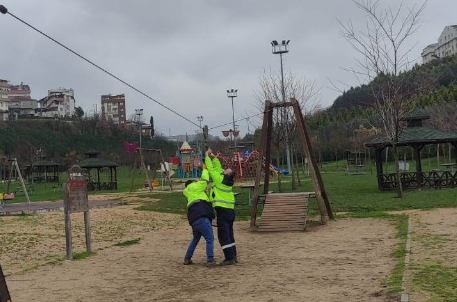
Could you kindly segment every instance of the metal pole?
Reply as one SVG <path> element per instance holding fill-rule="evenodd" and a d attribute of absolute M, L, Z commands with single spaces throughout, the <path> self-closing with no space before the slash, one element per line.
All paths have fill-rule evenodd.
<path fill-rule="evenodd" d="M 140 120 L 139 121 L 139 145 L 141 149 L 142 147 L 142 126 Z"/>
<path fill-rule="evenodd" d="M 235 97 L 231 96 L 232 106 L 232 114 L 233 126 L 233 130 L 234 132 L 235 131 L 235 125 L 234 108 L 234 98 Z M 233 132 L 233 136 L 235 151 L 236 153 L 237 141 L 236 143 L 236 138 Z"/>
<path fill-rule="evenodd" d="M 286 155 L 287 167 L 289 172 L 292 173 L 291 166 L 290 153 L 289 142 L 288 123 L 287 125 L 288 121 L 287 107 L 284 107 L 283 117 L 285 120 L 285 131 L 286 151 Z M 281 74 L 282 84 L 282 101 L 286 103 L 285 97 L 286 99 L 285 92 L 284 76 L 283 69 L 283 62 L 282 53 L 280 53 Z"/>

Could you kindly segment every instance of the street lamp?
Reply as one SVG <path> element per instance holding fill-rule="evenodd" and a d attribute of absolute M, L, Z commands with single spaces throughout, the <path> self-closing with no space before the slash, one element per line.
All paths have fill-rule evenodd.
<path fill-rule="evenodd" d="M 282 55 L 289 52 L 289 44 L 290 40 L 283 40 L 280 44 L 275 40 L 274 39 L 271 43 L 272 47 L 272 53 L 275 54 L 279 54 L 280 56 L 281 74 L 281 80 L 282 86 L 281 84 L 282 96 L 282 102 L 286 102 L 284 79 L 283 64 L 283 60 Z M 287 166 L 289 171 L 292 171 L 291 168 L 290 152 L 289 145 L 289 137 L 287 129 L 285 129 L 286 151 Z M 284 107 L 284 113 L 286 120 L 286 127 L 288 126 L 287 124 L 288 116 L 286 107 Z"/>
<path fill-rule="evenodd" d="M 237 96 L 237 89 L 230 89 L 232 90 L 227 90 L 227 97 L 230 98 L 231 98 L 232 106 L 232 112 L 233 130 L 233 134 L 235 150 L 236 152 L 236 146 L 237 146 L 235 134 L 236 129 L 235 128 L 235 124 L 234 107 L 234 98 L 238 97 Z"/>
<path fill-rule="evenodd" d="M 282 55 L 289 52 L 289 44 L 290 40 L 282 40 L 281 44 L 280 44 L 275 40 L 274 39 L 271 43 L 272 47 L 272 53 L 275 54 L 279 54 L 280 56 L 281 73 L 282 85 L 282 101 L 285 102 L 285 92 L 284 81 L 283 62 Z"/>
<path fill-rule="evenodd" d="M 139 147 L 142 148 L 142 130 L 141 117 L 143 114 L 143 109 L 135 109 L 135 114 L 137 117 L 139 132 Z"/>
<path fill-rule="evenodd" d="M 203 116 L 197 116 L 197 120 L 199 121 L 199 126 L 200 130 L 197 134 L 197 145 L 200 150 L 201 150 L 200 145 L 200 132 L 203 132 L 202 126 Z"/>

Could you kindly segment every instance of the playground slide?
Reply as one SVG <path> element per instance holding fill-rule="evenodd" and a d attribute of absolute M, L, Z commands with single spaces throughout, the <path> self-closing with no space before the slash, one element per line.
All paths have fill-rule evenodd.
<path fill-rule="evenodd" d="M 279 173 L 284 175 L 288 175 L 289 173 L 289 171 L 287 170 L 281 169 L 271 164 L 270 165 L 270 170 L 277 174 Z"/>

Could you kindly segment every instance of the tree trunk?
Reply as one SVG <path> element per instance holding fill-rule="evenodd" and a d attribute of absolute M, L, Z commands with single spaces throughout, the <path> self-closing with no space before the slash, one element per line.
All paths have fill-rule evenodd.
<path fill-rule="evenodd" d="M 278 190 L 281 194 L 282 191 L 282 189 L 280 173 L 278 171 L 277 176 L 278 186 Z M 278 168 L 280 167 L 280 163 L 281 155 L 279 146 L 279 142 L 278 144 L 277 153 L 277 162 Z"/>
<path fill-rule="evenodd" d="M 301 186 L 301 181 L 299 173 L 298 158 L 298 154 L 297 152 L 294 152 L 295 156 L 295 161 L 294 159 L 295 164 L 294 169 L 296 172 L 298 184 L 298 186 Z M 293 150 L 295 151 L 295 149 Z"/>
<path fill-rule="evenodd" d="M 403 198 L 403 190 L 401 180 L 401 175 L 398 163 L 399 157 L 398 146 L 397 148 L 396 144 L 393 144 L 393 150 L 394 162 L 397 180 L 397 197 L 399 198 Z"/>
<path fill-rule="evenodd" d="M 294 167 L 294 150 L 293 146 L 291 146 L 290 151 L 290 168 L 291 168 L 289 172 L 291 174 L 292 178 L 292 191 L 295 191 L 296 189 L 296 185 L 294 171 L 295 170 Z"/>

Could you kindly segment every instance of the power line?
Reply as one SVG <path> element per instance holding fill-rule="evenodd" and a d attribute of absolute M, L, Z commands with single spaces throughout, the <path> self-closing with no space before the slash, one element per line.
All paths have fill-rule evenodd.
<path fill-rule="evenodd" d="M 251 118 L 254 117 L 264 114 L 263 112 L 261 113 L 256 114 L 240 119 L 235 121 L 235 123 L 238 122 L 246 120 Z M 216 126 L 215 126 L 208 129 L 211 130 L 223 127 L 229 125 L 231 125 L 233 122 L 234 121 L 230 122 Z"/>
<path fill-rule="evenodd" d="M 2 5 L 0 5 L 0 12 L 3 14 L 8 14 L 19 21 L 52 41 L 75 55 L 100 70 L 132 89 L 162 107 L 178 116 L 192 124 L 200 128 L 198 124 L 187 118 L 181 114 L 162 103 L 156 100 L 137 88 L 125 81 L 103 68 L 90 60 L 86 58 L 82 55 L 63 44 L 45 33 L 37 28 L 11 13 Z"/>

